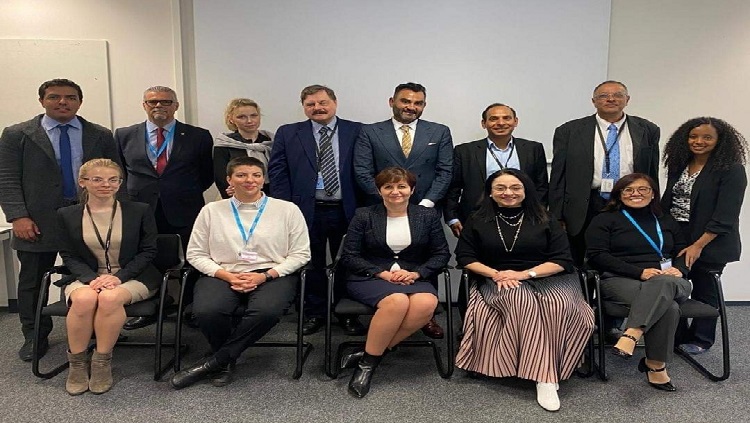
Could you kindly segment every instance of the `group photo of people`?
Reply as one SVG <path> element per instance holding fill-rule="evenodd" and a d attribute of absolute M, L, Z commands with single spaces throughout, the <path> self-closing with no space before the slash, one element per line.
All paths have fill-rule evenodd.
<path fill-rule="evenodd" d="M 112 370 L 120 359 L 116 345 L 123 329 L 140 329 L 155 323 L 155 317 L 127 317 L 124 307 L 157 296 L 163 277 L 154 265 L 159 234 L 177 234 L 194 277 L 189 278 L 184 301 L 190 305 L 189 322 L 205 339 L 206 353 L 168 378 L 174 391 L 207 384 L 221 388 L 244 376 L 237 359 L 295 309 L 301 270 L 305 269 L 303 336 L 324 331 L 330 303 L 347 297 L 375 309 L 373 317 L 338 314 L 333 319 L 343 335 L 365 337 L 364 347 L 344 356 L 339 367 L 352 370 L 346 392 L 360 399 L 380 389 L 376 370 L 411 336 L 445 340 L 447 321 L 439 313 L 438 276 L 450 265 L 467 274 L 468 285 L 459 288 L 457 298 L 443 298 L 446 307 L 458 307 L 455 366 L 475 378 L 515 378 L 532 381 L 537 405 L 550 412 L 561 409 L 560 391 L 582 365 L 596 325 L 603 325 L 611 358 L 641 357 L 631 367 L 644 375 L 643 386 L 669 393 L 683 388 L 668 372 L 676 348 L 696 357 L 711 350 L 716 340 L 716 318 L 682 319 L 678 306 L 690 298 L 718 308 L 720 299 L 713 276 L 741 258 L 740 213 L 747 185 L 747 142 L 734 126 L 718 117 L 690 116 L 671 134 L 662 134 L 658 124 L 625 111 L 631 96 L 624 82 L 608 80 L 591 87 L 592 114 L 560 124 L 552 135 L 551 167 L 543 143 L 514 136 L 520 120 L 514 107 L 497 98 L 476 117 L 486 136 L 476 140 L 453 140 L 449 122 L 439 123 L 421 119 L 429 98 L 426 86 L 415 82 L 397 83 L 387 99 L 392 113 L 379 122 L 365 123 L 338 116 L 335 89 L 315 83 L 301 88 L 297 100 L 307 120 L 264 128 L 262 105 L 250 98 L 228 98 L 220 134 L 177 120 L 181 104 L 174 89 L 160 85 L 145 88 L 141 101 L 146 120 L 112 131 L 77 114 L 85 98 L 82 87 L 67 78 L 42 82 L 37 94 L 43 113 L 4 129 L 0 138 L 0 206 L 12 230 L 12 245 L 18 260 L 18 315 L 24 340 L 18 347 L 18 359 L 27 362 L 48 352 L 53 325 L 50 317 L 35 318 L 42 279 L 59 257 L 70 273 L 62 289 L 68 309 L 65 325 L 68 368 L 64 390 L 70 395 L 103 394 L 118 386 Z M 629 308 L 627 319 L 607 318 L 597 322 L 578 270 L 598 271 L 603 299 Z M 329 265 L 338 257 L 332 299 L 328 291 Z M 42 335 L 34 346 L 34 330 Z"/>

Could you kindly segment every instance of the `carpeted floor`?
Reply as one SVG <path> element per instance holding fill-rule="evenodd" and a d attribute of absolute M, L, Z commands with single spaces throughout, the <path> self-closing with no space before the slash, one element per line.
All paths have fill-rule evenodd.
<path fill-rule="evenodd" d="M 626 361 L 608 354 L 610 381 L 605 383 L 594 377 L 585 379 L 575 376 L 560 385 L 561 411 L 548 413 L 536 404 L 534 383 L 515 379 L 474 379 L 457 369 L 452 379 L 445 380 L 438 377 L 430 349 L 401 349 L 388 356 L 376 373 L 370 394 L 364 399 L 354 399 L 345 390 L 351 371 L 344 372 L 337 380 L 331 380 L 323 374 L 323 333 L 307 337 L 315 346 L 300 380 L 292 380 L 294 353 L 292 349 L 255 348 L 247 351 L 238 364 L 237 380 L 225 388 L 216 388 L 204 382 L 180 391 L 174 391 L 167 382 L 169 376 L 159 383 L 152 380 L 153 349 L 120 348 L 115 350 L 114 387 L 109 393 L 98 396 L 89 393 L 72 398 L 64 392 L 65 373 L 49 380 L 41 380 L 32 375 L 30 365 L 19 360 L 16 353 L 22 342 L 17 316 L 0 312 L 0 332 L 5 335 L 0 347 L 0 422 L 358 422 L 707 422 L 748 422 L 746 401 L 750 394 L 750 365 L 746 352 L 750 346 L 750 307 L 729 307 L 729 317 L 732 345 L 732 376 L 725 382 L 715 383 L 706 379 L 678 357 L 670 367 L 670 374 L 679 392 L 667 393 L 650 388 L 635 367 L 643 351 L 639 350 L 633 359 Z M 63 360 L 65 348 L 63 320 L 57 320 L 46 362 Z M 192 347 L 183 363 L 196 361 L 207 347 L 197 330 L 187 329 L 184 338 Z M 288 316 L 266 339 L 294 339 L 293 316 Z M 702 357 L 717 366 L 721 363 L 719 348 Z M 130 333 L 131 337 L 147 338 L 154 330 L 148 328 Z M 346 339 L 336 327 L 336 341 Z"/>

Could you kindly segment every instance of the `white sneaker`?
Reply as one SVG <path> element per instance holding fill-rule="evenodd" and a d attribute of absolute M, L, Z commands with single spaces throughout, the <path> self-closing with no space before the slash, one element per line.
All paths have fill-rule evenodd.
<path fill-rule="evenodd" d="M 559 398 L 557 392 L 557 384 L 553 383 L 536 383 L 537 395 L 537 401 L 541 407 L 548 411 L 558 411 L 560 407 L 560 403 Z"/>

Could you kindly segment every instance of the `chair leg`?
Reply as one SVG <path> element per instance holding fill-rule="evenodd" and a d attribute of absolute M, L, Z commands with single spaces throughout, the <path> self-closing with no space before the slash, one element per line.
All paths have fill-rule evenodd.
<path fill-rule="evenodd" d="M 337 355 L 336 365 L 334 366 L 332 362 L 332 315 L 333 311 L 332 307 L 333 299 L 333 279 L 335 274 L 333 270 L 329 269 L 327 271 L 328 284 L 327 295 L 327 308 L 325 330 L 324 362 L 325 372 L 327 376 L 333 379 L 337 378 L 339 373 L 340 351 Z M 299 331 L 301 332 L 302 328 L 302 324 L 300 322 Z"/>

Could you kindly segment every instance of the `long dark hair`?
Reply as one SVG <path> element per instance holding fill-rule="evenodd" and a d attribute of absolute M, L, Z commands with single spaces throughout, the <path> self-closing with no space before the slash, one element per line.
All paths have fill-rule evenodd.
<path fill-rule="evenodd" d="M 716 146 L 711 154 L 715 169 L 727 169 L 734 163 L 745 164 L 748 147 L 746 140 L 737 130 L 724 120 L 712 117 L 698 117 L 689 120 L 681 125 L 672 135 L 666 144 L 664 151 L 664 162 L 670 174 L 680 173 L 688 165 L 693 156 L 688 144 L 689 133 L 692 129 L 705 124 L 712 126 L 717 132 L 718 137 Z"/>
<path fill-rule="evenodd" d="M 520 180 L 524 188 L 525 197 L 521 205 L 526 219 L 530 219 L 531 222 L 538 224 L 547 222 L 549 218 L 537 195 L 535 186 L 530 178 L 524 173 L 518 170 L 510 168 L 506 168 L 495 172 L 488 177 L 485 183 L 484 192 L 485 196 L 481 201 L 478 208 L 474 214 L 475 218 L 486 220 L 494 219 L 496 203 L 491 197 L 492 187 L 494 180 L 503 175 L 510 175 L 515 177 Z"/>
<path fill-rule="evenodd" d="M 610 199 L 602 211 L 617 211 L 622 209 L 623 205 L 621 198 L 622 190 L 637 180 L 642 179 L 646 181 L 652 190 L 653 198 L 649 205 L 652 213 L 658 217 L 661 217 L 663 213 L 659 199 L 660 199 L 660 194 L 659 189 L 655 181 L 648 175 L 641 173 L 631 173 L 620 178 L 614 185 L 610 195 Z"/>

